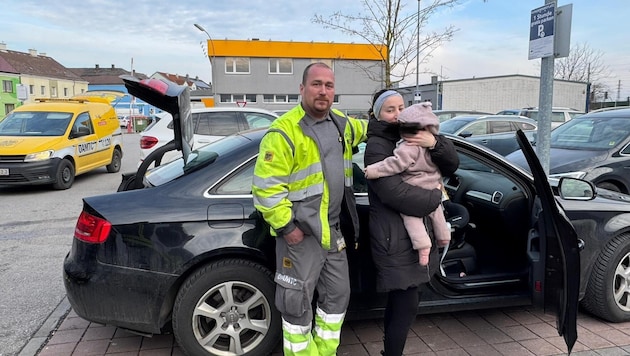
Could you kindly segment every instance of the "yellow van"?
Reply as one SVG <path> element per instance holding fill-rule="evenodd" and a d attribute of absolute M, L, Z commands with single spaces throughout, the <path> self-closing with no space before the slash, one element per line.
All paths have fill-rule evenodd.
<path fill-rule="evenodd" d="M 39 99 L 35 102 L 23 105 L 15 109 L 0 122 L 0 185 L 52 184 L 54 189 L 67 189 L 71 187 L 76 176 L 102 166 L 106 166 L 108 172 L 113 173 L 120 170 L 123 155 L 122 132 L 114 109 L 111 104 L 112 100 L 125 94 L 121 92 L 101 92 L 88 92 L 70 99 Z"/>

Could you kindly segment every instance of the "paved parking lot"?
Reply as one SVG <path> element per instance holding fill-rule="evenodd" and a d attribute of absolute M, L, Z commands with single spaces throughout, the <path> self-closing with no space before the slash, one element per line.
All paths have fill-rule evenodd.
<path fill-rule="evenodd" d="M 503 355 L 515 356 L 522 355 L 566 355 L 566 347 L 562 338 L 557 335 L 554 316 L 523 308 L 505 308 L 493 310 L 435 314 L 418 317 L 409 333 L 404 355 L 480 355 L 484 356 Z M 34 356 L 123 355 L 127 356 L 154 355 L 184 355 L 171 335 L 148 337 L 139 336 L 114 327 L 91 323 L 79 317 L 71 309 L 65 298 L 18 356 Z M 578 318 L 578 340 L 571 355 L 630 355 L 630 322 L 614 324 L 595 319 L 586 314 L 581 313 Z M 382 347 L 382 319 L 358 321 L 349 321 L 344 324 L 341 344 L 337 355 L 356 356 L 368 356 L 379 355 Z M 273 356 L 282 355 L 279 344 Z"/>

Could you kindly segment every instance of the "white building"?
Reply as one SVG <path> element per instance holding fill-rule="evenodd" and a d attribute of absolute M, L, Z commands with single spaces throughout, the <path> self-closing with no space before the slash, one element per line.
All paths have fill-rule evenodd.
<path fill-rule="evenodd" d="M 502 76 L 442 81 L 437 81 L 437 77 L 432 77 L 432 83 L 419 86 L 422 96 L 422 100 L 430 100 L 434 105 L 434 110 L 471 110 L 494 113 L 506 109 L 515 109 L 527 107 L 537 107 L 539 100 L 540 81 L 539 77 L 522 75 L 508 75 Z M 552 107 L 567 107 L 582 111 L 586 111 L 588 83 L 562 80 L 554 80 L 553 89 L 553 98 Z M 415 86 L 400 88 L 408 104 L 412 104 Z"/>

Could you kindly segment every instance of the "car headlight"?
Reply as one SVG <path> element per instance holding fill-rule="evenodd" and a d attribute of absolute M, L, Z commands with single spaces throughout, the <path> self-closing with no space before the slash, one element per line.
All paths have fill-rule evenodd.
<path fill-rule="evenodd" d="M 555 174 L 551 174 L 549 177 L 557 178 L 564 177 L 574 178 L 578 179 L 582 179 L 586 176 L 587 172 L 580 171 L 576 171 L 574 172 L 568 172 Z"/>
<path fill-rule="evenodd" d="M 25 156 L 24 161 L 25 162 L 32 162 L 41 161 L 49 159 L 53 156 L 54 151 L 52 150 L 49 150 L 45 151 L 29 154 Z"/>

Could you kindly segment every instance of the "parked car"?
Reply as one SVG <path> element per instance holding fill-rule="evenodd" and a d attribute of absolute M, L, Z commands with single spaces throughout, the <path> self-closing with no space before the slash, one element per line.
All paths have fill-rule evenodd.
<path fill-rule="evenodd" d="M 115 111 L 110 102 L 125 94 L 109 91 L 91 91 L 66 99 L 42 99 L 17 107 L 0 122 L 0 185 L 39 185 L 50 184 L 55 189 L 63 190 L 68 189 L 73 185 L 76 176 L 105 166 L 108 172 L 113 173 L 120 171 L 123 154 L 122 136 Z"/>
<path fill-rule="evenodd" d="M 434 110 L 433 112 L 438 118 L 440 122 L 442 122 L 450 119 L 457 116 L 472 115 L 491 115 L 491 113 L 477 111 L 475 110 Z"/>
<path fill-rule="evenodd" d="M 234 107 L 213 107 L 211 108 L 200 108 L 192 109 L 192 113 L 194 137 L 193 148 L 200 147 L 223 137 L 237 132 L 254 128 L 264 128 L 269 126 L 279 115 L 263 109 Z M 152 152 L 173 139 L 173 118 L 167 111 L 156 115 L 161 118 L 156 124 L 146 128 L 140 135 L 140 145 L 141 151 L 140 158 L 141 162 Z M 170 161 L 182 155 L 176 151 L 171 151 L 163 157 L 163 162 Z"/>
<path fill-rule="evenodd" d="M 264 129 L 237 133 L 192 151 L 182 150 L 184 157 L 152 169 L 125 175 L 118 193 L 83 198 L 84 205 L 75 229 L 73 245 L 64 262 L 64 282 L 70 305 L 85 320 L 126 328 L 145 334 L 159 334 L 172 330 L 184 353 L 198 355 L 268 355 L 280 340 L 280 316 L 274 305 L 274 240 L 266 223 L 254 208 L 251 190 L 254 166 Z M 452 136 L 461 164 L 454 175 L 445 178 L 445 186 L 452 200 L 469 208 L 470 223 L 455 231 L 453 241 L 441 263 L 442 271 L 422 288 L 418 312 L 427 313 L 526 305 L 545 306 L 558 312 L 558 333 L 564 335 L 569 351 L 577 338 L 576 323 L 578 300 L 593 314 L 613 322 L 630 320 L 628 304 L 630 278 L 625 272 L 630 266 L 630 229 L 623 219 L 630 211 L 628 196 L 606 191 L 597 195 L 591 182 L 563 177 L 552 189 L 524 133 L 516 133 L 532 163 L 532 175 L 501 158 L 461 138 Z M 364 177 L 361 172 L 363 149 L 355 153 L 355 192 L 361 225 L 358 249 L 347 249 L 352 293 L 347 319 L 382 317 L 386 296 L 376 292 L 374 266 L 371 259 L 368 222 L 369 206 Z M 182 137 L 174 137 L 177 146 L 187 147 L 190 117 L 175 115 L 176 127 L 182 127 Z M 178 102 L 168 95 L 165 105 L 150 104 L 166 108 Z M 142 92 L 129 91 L 144 99 Z M 155 153 L 147 159 L 159 159 Z"/>
<path fill-rule="evenodd" d="M 138 114 L 139 115 L 128 115 L 118 116 L 119 124 L 122 129 L 127 129 L 128 124 L 130 123 L 136 132 L 140 132 L 150 125 L 153 120 L 152 118 L 147 116 Z"/>
<path fill-rule="evenodd" d="M 517 130 L 523 130 L 530 141 L 534 141 L 534 135 L 537 129 L 536 122 L 530 119 L 524 117 L 511 115 L 466 115 L 464 116 L 457 116 L 440 124 L 440 132 L 460 136 L 465 138 L 470 141 L 488 148 L 504 156 L 519 149 L 515 134 Z"/>
<path fill-rule="evenodd" d="M 575 109 L 563 107 L 553 107 L 551 114 L 551 127 L 552 129 L 576 117 L 580 116 L 584 114 L 582 111 Z M 527 107 L 520 109 L 509 109 L 503 110 L 497 113 L 497 115 L 517 115 L 527 117 L 532 119 L 538 121 L 538 107 Z"/>
<path fill-rule="evenodd" d="M 549 159 L 549 174 L 553 177 L 574 177 L 592 181 L 598 187 L 629 194 L 630 190 L 630 174 L 628 170 L 630 166 L 630 109 L 619 109 L 589 113 L 571 120 L 551 131 Z M 518 150 L 505 158 L 525 168 L 526 162 L 522 153 Z"/>
<path fill-rule="evenodd" d="M 496 115 L 515 115 L 520 116 L 522 109 L 504 109 L 506 110 L 502 110 L 496 113 Z"/>

